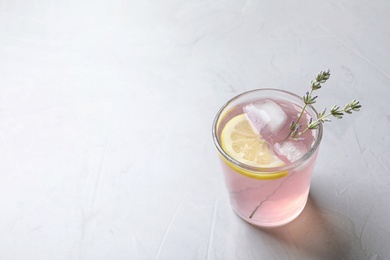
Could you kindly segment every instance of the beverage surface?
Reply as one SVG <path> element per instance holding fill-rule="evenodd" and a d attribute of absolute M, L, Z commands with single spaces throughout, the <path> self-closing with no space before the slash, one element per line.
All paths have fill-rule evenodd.
<path fill-rule="evenodd" d="M 309 131 L 304 134 L 298 139 L 294 139 L 289 137 L 291 122 L 296 122 L 303 107 L 282 100 L 268 99 L 262 99 L 234 108 L 227 117 L 227 123 L 223 128 L 220 137 L 222 146 L 226 153 L 236 160 L 248 165 L 258 167 L 275 167 L 294 162 L 302 157 L 312 146 L 315 140 L 316 131 Z M 310 118 L 309 114 L 305 112 L 299 122 L 304 125 Z"/>

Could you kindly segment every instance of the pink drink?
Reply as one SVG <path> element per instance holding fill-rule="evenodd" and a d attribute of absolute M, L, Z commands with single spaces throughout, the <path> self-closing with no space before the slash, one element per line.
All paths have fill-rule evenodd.
<path fill-rule="evenodd" d="M 283 225 L 295 219 L 302 211 L 307 201 L 312 173 L 322 135 L 322 126 L 317 130 L 309 130 L 303 135 L 301 140 L 290 138 L 286 139 L 290 131 L 290 125 L 292 121 L 296 122 L 304 104 L 301 98 L 291 93 L 272 89 L 261 89 L 244 93 L 232 99 L 220 110 L 214 122 L 213 129 L 214 142 L 219 152 L 226 185 L 232 207 L 241 218 L 254 225 L 267 227 Z M 246 165 L 232 158 L 221 146 L 220 139 L 222 130 L 228 121 L 235 116 L 245 113 L 254 130 L 259 132 L 274 152 L 285 164 L 284 166 L 269 168 L 260 168 Z M 306 122 L 311 118 L 316 119 L 317 114 L 313 107 L 308 106 L 300 121 L 303 130 L 306 126 Z M 275 120 L 272 119 L 278 109 L 283 111 L 283 116 Z M 270 109 L 268 107 L 278 107 Z"/>

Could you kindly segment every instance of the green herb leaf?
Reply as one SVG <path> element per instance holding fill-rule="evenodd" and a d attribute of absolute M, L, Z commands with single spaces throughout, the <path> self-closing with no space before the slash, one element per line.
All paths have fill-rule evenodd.
<path fill-rule="evenodd" d="M 349 103 L 345 105 L 341 110 L 339 106 L 335 105 L 331 108 L 329 113 L 326 113 L 326 108 L 318 114 L 318 118 L 314 122 L 312 118 L 310 118 L 306 125 L 306 129 L 300 133 L 301 124 L 299 122 L 302 117 L 307 106 L 316 103 L 317 96 L 312 96 L 313 91 L 320 89 L 322 86 L 321 84 L 325 83 L 330 77 L 330 69 L 322 71 L 315 76 L 315 79 L 310 82 L 311 88 L 310 93 L 308 90 L 302 98 L 305 104 L 300 113 L 296 122 L 292 121 L 290 125 L 290 132 L 286 138 L 287 140 L 290 136 L 295 139 L 300 139 L 303 134 L 309 130 L 318 129 L 321 124 L 332 121 L 328 118 L 331 116 L 335 117 L 337 120 L 343 118 L 345 112 L 347 114 L 352 114 L 353 111 L 360 111 L 361 106 L 358 100 L 353 100 Z"/>

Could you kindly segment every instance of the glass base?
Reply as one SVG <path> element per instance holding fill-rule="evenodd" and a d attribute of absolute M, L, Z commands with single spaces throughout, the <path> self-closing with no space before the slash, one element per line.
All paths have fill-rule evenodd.
<path fill-rule="evenodd" d="M 254 219 L 252 219 L 248 217 L 241 214 L 233 208 L 234 212 L 241 218 L 248 223 L 255 226 L 263 228 L 268 228 L 277 227 L 285 225 L 289 223 L 298 217 L 302 212 L 306 205 L 307 201 L 307 198 L 299 209 L 298 209 L 292 214 L 288 217 L 281 219 L 277 221 L 261 221 Z"/>

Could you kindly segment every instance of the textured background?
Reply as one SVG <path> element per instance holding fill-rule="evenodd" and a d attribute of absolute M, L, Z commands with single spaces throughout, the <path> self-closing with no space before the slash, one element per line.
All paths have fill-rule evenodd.
<path fill-rule="evenodd" d="M 275 1 L 268 0 L 194 1 L 165 0 L 159 1 L 103 0 L 0 0 L 0 259 L 284 259 L 390 259 L 390 110 L 388 102 L 390 95 L 390 2 L 385 0 Z M 301 95 L 308 89 L 310 81 L 317 72 L 328 68 L 333 72 L 331 78 L 319 92 L 318 109 L 359 99 L 363 107 L 362 111 L 327 125 L 313 179 L 309 202 L 301 216 L 288 225 L 276 229 L 260 230 L 242 221 L 231 210 L 211 137 L 211 123 L 220 106 L 235 95 L 247 90 L 264 87 L 281 88 Z"/>

